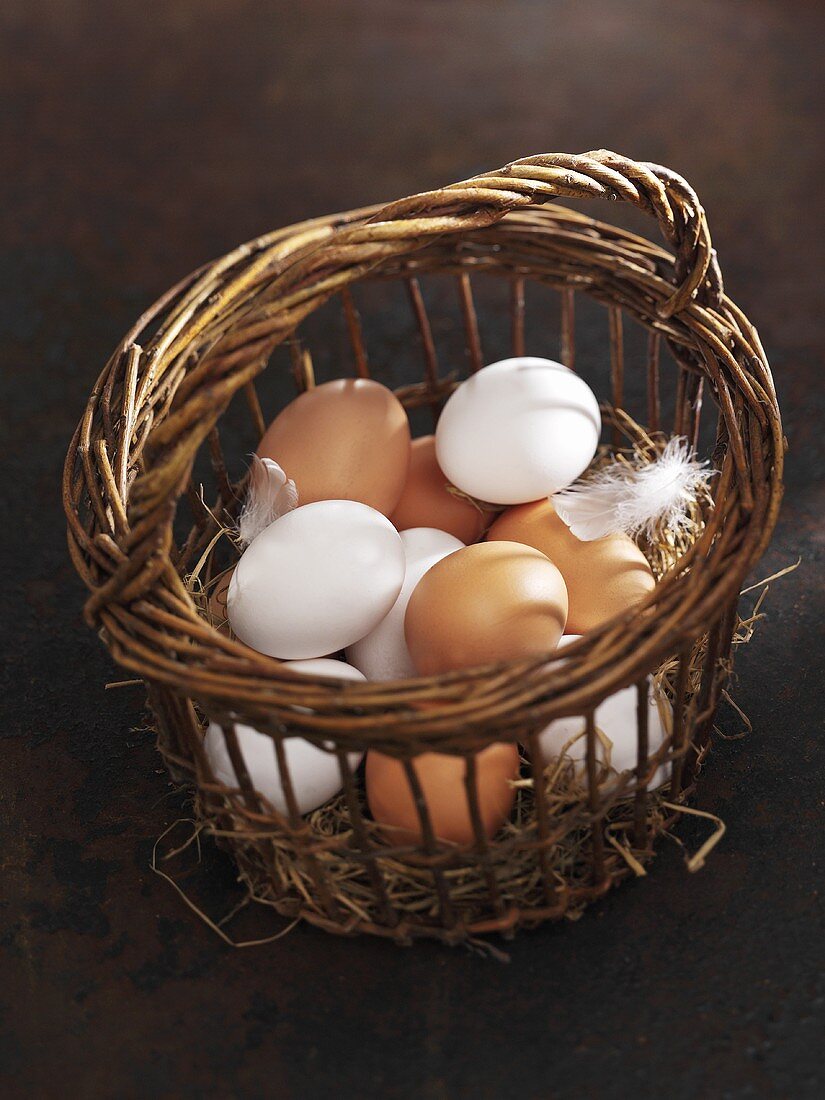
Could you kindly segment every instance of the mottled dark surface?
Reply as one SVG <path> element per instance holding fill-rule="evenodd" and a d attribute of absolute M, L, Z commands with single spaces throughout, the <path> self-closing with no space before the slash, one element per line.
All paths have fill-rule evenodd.
<path fill-rule="evenodd" d="M 100 1097 L 315 1096 L 446 1097 L 819 1096 L 825 1088 L 821 1053 L 825 1015 L 822 555 L 823 476 L 823 290 L 822 5 L 788 0 L 556 3 L 453 0 L 261 3 L 250 0 L 5 0 L 0 9 L 2 114 L 2 490 L 3 666 L 1 1062 L 3 1095 Z M 510 947 L 510 965 L 427 944 L 408 951 L 370 940 L 345 941 L 302 927 L 272 946 L 235 952 L 222 944 L 148 868 L 154 839 L 187 810 L 159 765 L 135 689 L 103 691 L 119 675 L 79 615 L 83 594 L 66 556 L 58 477 L 65 448 L 100 364 L 139 311 L 184 272 L 265 229 L 303 217 L 400 195 L 546 149 L 582 150 L 603 145 L 671 165 L 689 177 L 704 200 L 730 291 L 758 323 L 776 374 L 791 446 L 785 512 L 761 574 L 803 557 L 802 569 L 773 588 L 761 632 L 739 661 L 736 693 L 755 726 L 747 740 L 718 743 L 698 803 L 725 818 L 729 832 L 704 871 L 690 877 L 675 846 L 664 848 L 651 876 L 616 892 L 577 923 L 523 934 Z M 229 860 L 207 847 L 194 890 L 212 914 L 221 914 L 237 899 Z M 244 916 L 236 933 L 260 935 L 267 923 Z M 704 833 L 685 828 L 683 838 L 694 847 Z"/>

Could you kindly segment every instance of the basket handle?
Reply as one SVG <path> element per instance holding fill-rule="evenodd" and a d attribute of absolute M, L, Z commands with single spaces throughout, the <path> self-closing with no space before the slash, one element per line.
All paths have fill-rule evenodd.
<path fill-rule="evenodd" d="M 498 221 L 511 209 L 543 205 L 560 197 L 577 199 L 594 198 L 627 202 L 655 218 L 664 237 L 676 254 L 674 291 L 668 300 L 658 306 L 658 314 L 665 320 L 687 307 L 695 299 L 713 308 L 719 307 L 723 292 L 722 278 L 703 208 L 693 188 L 680 175 L 660 165 L 632 160 L 605 149 L 581 154 L 549 153 L 519 159 L 496 171 L 479 175 L 458 183 L 389 204 L 369 219 L 368 226 L 413 220 L 418 236 L 479 228 Z M 346 235 L 355 237 L 358 228 L 352 226 Z M 456 221 L 453 225 L 443 224 L 443 220 Z"/>

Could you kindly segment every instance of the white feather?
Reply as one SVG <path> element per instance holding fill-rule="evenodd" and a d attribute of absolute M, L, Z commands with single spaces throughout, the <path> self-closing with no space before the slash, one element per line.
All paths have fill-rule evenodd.
<path fill-rule="evenodd" d="M 271 459 L 253 455 L 246 498 L 241 509 L 238 526 L 240 541 L 246 546 L 262 531 L 277 519 L 297 506 L 298 496 L 295 483 L 287 478 L 281 467 Z"/>
<path fill-rule="evenodd" d="M 586 542 L 621 532 L 633 537 L 641 535 L 652 538 L 662 530 L 677 531 L 688 522 L 688 510 L 697 493 L 707 482 L 712 472 L 704 461 L 698 460 L 685 439 L 673 436 L 656 459 L 633 466 L 615 461 L 550 498 L 557 512 L 574 536 Z"/>

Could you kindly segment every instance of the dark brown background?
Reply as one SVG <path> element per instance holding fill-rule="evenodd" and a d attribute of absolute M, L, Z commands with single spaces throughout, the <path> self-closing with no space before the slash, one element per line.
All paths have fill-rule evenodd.
<path fill-rule="evenodd" d="M 2 113 L 2 560 L 5 649 L 2 785 L 2 1069 L 6 1096 L 323 1096 L 440 1097 L 815 1096 L 825 1088 L 821 1051 L 825 1019 L 824 834 L 822 744 L 823 283 L 822 4 L 786 0 L 559 3 L 450 0 L 261 3 L 250 0 L 5 0 L 0 8 Z M 57 484 L 64 449 L 103 359 L 140 310 L 189 269 L 266 229 L 315 214 L 392 198 L 543 150 L 580 151 L 603 145 L 675 167 L 692 181 L 705 202 L 729 290 L 759 325 L 774 368 L 791 446 L 786 507 L 763 574 L 803 557 L 803 568 L 774 588 L 761 632 L 740 659 L 737 697 L 755 724 L 747 740 L 718 743 L 698 804 L 725 817 L 729 833 L 705 870 L 689 877 L 676 846 L 665 847 L 651 877 L 620 890 L 578 922 L 522 935 L 510 947 L 510 966 L 427 944 L 408 951 L 370 940 L 343 941 L 303 927 L 271 947 L 236 952 L 222 945 L 148 869 L 153 840 L 186 809 L 168 784 L 143 723 L 138 690 L 103 691 L 117 673 L 78 615 L 83 596 L 66 556 Z M 193 890 L 218 915 L 236 898 L 230 863 L 208 847 Z M 259 917 L 240 920 L 242 935 L 266 930 Z"/>

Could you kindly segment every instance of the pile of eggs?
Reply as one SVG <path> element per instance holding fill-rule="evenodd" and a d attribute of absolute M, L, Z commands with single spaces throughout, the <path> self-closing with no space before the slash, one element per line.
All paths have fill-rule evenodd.
<path fill-rule="evenodd" d="M 601 430 L 600 406 L 587 384 L 569 369 L 550 360 L 522 357 L 488 365 L 458 386 L 445 404 L 434 435 L 411 441 L 407 412 L 389 389 L 370 379 L 339 379 L 304 392 L 279 414 L 260 441 L 257 456 L 274 460 L 297 485 L 298 506 L 274 521 L 254 538 L 213 600 L 220 599 L 233 634 L 249 647 L 282 661 L 294 672 L 357 681 L 391 681 L 549 653 L 641 601 L 656 584 L 646 559 L 630 538 L 617 534 L 589 543 L 575 538 L 556 513 L 549 498 L 579 478 L 594 458 Z M 472 843 L 474 834 L 464 785 L 465 761 L 446 754 L 424 753 L 413 761 L 437 839 L 460 844 Z M 420 841 L 420 821 L 402 762 L 371 750 L 364 766 L 369 810 L 388 838 L 399 843 Z M 475 757 L 478 805 L 483 828 L 491 838 L 511 812 L 520 758 L 515 743 L 491 744 Z M 294 736 L 283 743 L 297 811 L 306 814 L 332 797 L 342 786 L 337 756 Z M 601 760 L 617 773 L 636 766 L 637 691 L 633 687 L 609 697 L 596 712 Z M 289 812 L 271 738 L 248 727 L 237 726 L 238 743 L 254 787 L 281 814 Z M 544 764 L 564 756 L 581 770 L 585 753 L 583 717 L 554 720 L 537 738 Z M 220 727 L 211 725 L 204 744 L 216 777 L 232 788 L 238 785 Z M 655 752 L 665 737 L 662 706 L 650 693 L 649 752 Z M 666 769 L 660 768 L 650 785 L 666 781 Z M 360 767 L 360 754 L 351 754 L 350 767 Z"/>

